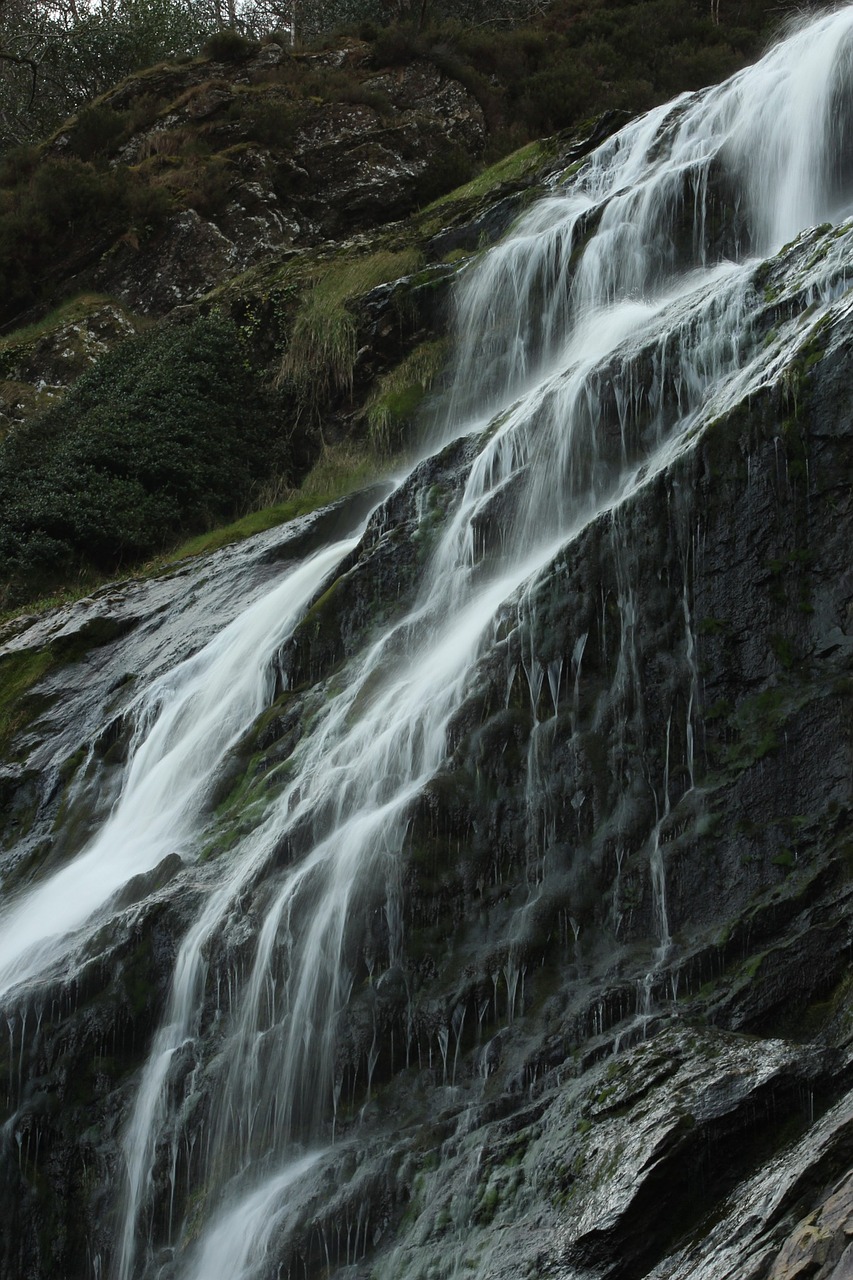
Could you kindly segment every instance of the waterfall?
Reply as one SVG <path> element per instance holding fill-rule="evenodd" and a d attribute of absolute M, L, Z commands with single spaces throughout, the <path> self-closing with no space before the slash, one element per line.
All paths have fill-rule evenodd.
<path fill-rule="evenodd" d="M 451 718 L 476 682 L 478 663 L 508 626 L 528 616 L 540 577 L 593 520 L 610 519 L 618 535 L 620 508 L 734 403 L 777 377 L 792 351 L 837 299 L 845 246 L 827 250 L 799 286 L 801 300 L 768 344 L 758 322 L 765 303 L 755 277 L 760 262 L 807 226 L 848 216 L 852 192 L 847 136 L 853 103 L 853 8 L 844 8 L 797 30 L 756 65 L 719 87 L 682 97 L 625 126 L 528 213 L 508 237 L 463 274 L 457 299 L 455 377 L 437 447 L 466 438 L 477 447 L 464 483 L 425 565 L 414 604 L 350 658 L 313 704 L 305 733 L 266 793 L 266 807 L 219 868 L 199 868 L 200 906 L 178 950 L 167 1009 L 140 1078 L 122 1140 L 124 1163 L 114 1280 L 158 1276 L 164 1241 L 173 1251 L 174 1275 L 190 1280 L 262 1280 L 293 1189 L 324 1161 L 338 1102 L 336 1023 L 354 984 L 353 921 L 383 885 L 389 921 L 412 803 L 445 763 Z M 101 833 L 77 859 L 9 907 L 0 923 L 0 988 L 4 992 L 55 975 L 103 920 L 120 885 L 173 852 L 193 858 L 212 775 L 272 697 L 271 658 L 358 539 L 336 545 L 294 570 L 208 647 L 147 689 L 134 707 L 133 747 L 121 796 Z M 166 1151 L 172 1190 L 182 1181 L 202 1196 L 204 1226 L 192 1223 L 183 1203 L 166 1231 L 155 1172 Z M 520 650 L 535 703 L 558 713 L 562 670 L 524 648 Z M 618 678 L 629 698 L 639 680 L 631 649 L 638 608 L 625 569 Z M 660 822 L 648 857 L 658 907 L 661 955 L 670 943 Z M 540 820 L 532 800 L 530 825 L 537 843 L 531 895 L 544 878 L 554 818 Z M 586 632 L 576 638 L 567 702 L 577 723 Z M 665 817 L 670 810 L 669 729 L 665 776 L 649 779 Z M 515 956 L 504 966 L 511 1019 L 520 1013 Z M 382 969 L 395 969 L 406 940 L 391 928 Z M 439 1038 L 448 1085 L 456 1082 L 461 1020 L 450 1070 L 446 1063 L 450 1028 Z M 367 1251 L 368 1225 L 358 1221 L 352 1258 Z M 219 998 L 225 970 L 231 999 Z M 417 467 L 401 484 L 420 484 Z"/>
<path fill-rule="evenodd" d="M 0 917 L 0 996 L 61 966 L 75 945 L 80 946 L 80 931 L 98 927 L 102 910 L 114 894 L 133 877 L 154 869 L 169 853 L 191 853 L 204 800 L 216 778 L 218 768 L 242 734 L 269 702 L 274 681 L 270 658 L 328 574 L 355 543 L 348 542 L 328 548 L 295 567 L 270 591 L 201 650 L 143 690 L 127 713 L 132 724 L 129 760 L 119 800 L 101 832 L 74 861 L 5 909 Z"/>

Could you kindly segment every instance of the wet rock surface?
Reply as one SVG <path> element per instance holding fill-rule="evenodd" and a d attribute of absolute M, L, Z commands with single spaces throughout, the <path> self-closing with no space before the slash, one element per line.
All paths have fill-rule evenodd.
<path fill-rule="evenodd" d="M 849 564 L 851 389 L 849 316 L 840 308 L 807 348 L 785 352 L 777 377 L 748 388 L 610 512 L 591 520 L 526 594 L 506 605 L 449 728 L 447 764 L 410 803 L 399 887 L 401 959 L 390 968 L 387 885 L 370 886 L 345 942 L 352 986 L 337 1027 L 335 1145 L 305 1184 L 270 1251 L 276 1265 L 315 1278 L 412 1280 L 470 1273 L 494 1280 L 688 1280 L 843 1280 L 850 1270 L 853 1143 L 853 1023 L 850 972 L 853 932 L 850 819 L 853 586 Z M 119 1129 L 162 1008 L 177 944 L 227 858 L 233 831 L 293 754 L 312 715 L 346 675 L 346 660 L 414 602 L 437 531 L 452 514 L 479 441 L 466 438 L 429 460 L 377 508 L 332 588 L 319 595 L 279 657 L 276 699 L 240 745 L 209 806 L 223 842 L 190 867 L 171 857 L 123 891 L 109 924 L 69 968 L 12 1006 L 0 1066 L 7 1107 L 1 1138 L 2 1280 L 90 1275 L 116 1248 L 104 1188 L 120 1176 Z M 30 689 L 0 777 L 5 813 L 4 891 L 70 856 L 114 796 L 124 748 L 122 714 L 138 671 L 166 671 L 236 613 L 287 562 L 366 513 L 348 506 L 149 581 L 114 588 L 40 620 L 19 620 L 0 634 L 0 660 L 50 651 L 50 666 Z M 813 232 L 770 265 L 755 287 L 775 290 L 761 322 L 769 351 L 796 300 L 800 269 L 825 243 Z M 210 996 L 199 1014 L 203 1055 L 186 1044 L 179 1074 L 187 1108 L 206 1120 L 214 1093 L 219 1010 Z M 154 1166 L 157 1273 L 176 1274 L 167 1221 L 173 1197 L 190 1215 L 186 1159 L 163 1142 Z M 250 922 L 236 909 L 209 955 L 224 984 L 245 958 Z M 383 324 L 385 294 L 363 302 L 362 324 Z M 500 513 L 513 517 L 512 492 L 500 494 Z M 94 737 L 91 759 L 70 763 Z"/>

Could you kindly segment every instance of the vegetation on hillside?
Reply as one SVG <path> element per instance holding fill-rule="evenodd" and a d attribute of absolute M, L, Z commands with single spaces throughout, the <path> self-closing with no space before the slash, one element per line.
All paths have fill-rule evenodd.
<path fill-rule="evenodd" d="M 422 58 L 463 83 L 481 102 L 490 132 L 486 160 L 496 159 L 532 139 L 573 125 L 606 109 L 643 110 L 681 90 L 699 87 L 735 70 L 761 49 L 771 12 L 766 0 L 743 0 L 717 22 L 699 0 L 557 0 L 536 24 L 468 26 L 445 18 L 423 26 L 402 24 L 380 27 L 365 21 L 351 28 L 370 45 L 369 65 L 357 74 L 320 64 L 310 51 L 289 57 L 250 84 L 229 83 L 227 68 L 255 53 L 259 44 L 229 29 L 213 35 L 193 65 L 176 63 L 142 75 L 133 94 L 108 95 L 84 107 L 52 142 L 8 148 L 0 162 L 0 324 L 36 305 L 56 305 L 57 280 L 81 270 L 123 236 L 135 242 L 156 234 L 173 214 L 189 208 L 214 219 L 226 206 L 233 173 L 244 147 L 261 148 L 272 156 L 282 197 L 294 181 L 293 144 L 300 126 L 317 102 L 359 102 L 382 114 L 391 111 L 387 99 L 370 85 L 371 76 Z M 416 193 L 423 204 L 470 176 L 460 156 Z M 221 89 L 224 102 L 179 127 L 160 127 L 170 114 Z M 137 132 L 156 127 L 156 134 L 142 155 L 122 160 L 122 149 Z"/>
<path fill-rule="evenodd" d="M 404 24 L 418 29 L 449 17 L 466 24 L 517 24 L 541 9 L 538 0 L 2 0 L 0 7 L 0 148 L 41 138 L 62 119 L 133 71 L 168 58 L 186 59 L 198 51 L 205 42 L 227 41 L 235 52 L 240 43 L 276 32 L 287 44 L 302 44 L 351 23 Z"/>
<path fill-rule="evenodd" d="M 208 0 L 117 0 L 112 9 L 140 39 L 124 46 L 124 64 L 102 60 L 88 78 L 81 45 L 68 44 L 63 57 L 77 57 L 78 84 L 71 96 L 38 97 L 51 64 L 46 51 L 35 69 L 14 43 L 10 16 L 60 20 L 63 4 L 28 9 L 16 0 L 0 12 L 0 147 L 12 137 L 7 97 L 17 84 L 19 117 L 41 122 L 87 84 L 104 88 L 104 77 L 153 55 L 175 55 L 80 107 L 48 140 L 0 149 L 0 323 L 34 319 L 73 294 L 86 268 L 121 243 L 155 242 L 175 214 L 190 209 L 215 222 L 227 205 L 233 175 L 248 152 L 262 154 L 283 201 L 301 179 L 293 157 L 301 126 L 324 104 L 356 104 L 392 121 L 393 109 L 381 86 L 388 73 L 421 59 L 462 83 L 481 104 L 489 133 L 485 159 L 494 161 L 543 134 L 563 130 L 606 110 L 638 111 L 685 89 L 720 79 L 758 54 L 780 9 L 762 0 L 557 0 L 536 16 L 523 0 L 505 0 L 485 13 L 481 0 L 401 1 L 396 7 L 349 0 L 319 8 L 300 4 L 301 27 L 258 37 L 274 16 L 275 1 L 242 0 L 242 7 Z M 315 420 L 332 395 L 347 396 L 356 356 L 356 329 L 350 304 L 361 291 L 417 268 L 423 234 L 441 229 L 438 215 L 419 219 L 410 243 L 311 273 L 292 287 L 283 311 L 288 328 L 262 370 L 253 368 L 249 332 L 216 315 L 147 332 L 106 357 L 77 383 L 62 404 L 15 428 L 0 445 L 0 606 L 129 565 L 279 496 L 317 459 L 308 449 L 295 476 L 282 437 L 280 387 L 292 419 L 307 411 Z M 427 343 L 367 392 L 360 419 L 371 448 L 398 447 L 417 403 L 436 375 L 444 348 L 433 334 Z M 422 206 L 473 175 L 473 158 L 454 154 L 414 192 Z M 105 40 L 104 7 L 79 1 L 73 39 Z M 284 45 L 313 29 L 319 36 L 264 65 L 262 39 Z M 321 52 L 345 41 L 359 56 L 342 67 Z M 322 30 L 331 20 L 350 19 L 346 35 Z M 143 20 L 161 23 L 157 44 Z"/>
<path fill-rule="evenodd" d="M 237 327 L 224 317 L 214 315 L 152 330 L 110 352 L 76 383 L 62 403 L 10 433 L 0 445 L 0 605 L 9 606 L 64 583 L 118 570 L 191 533 L 234 518 L 283 464 L 284 442 L 277 437 L 274 404 L 251 366 Z"/>
<path fill-rule="evenodd" d="M 570 127 L 609 108 L 639 112 L 684 90 L 696 89 L 726 77 L 759 53 L 781 10 L 761 0 L 729 5 L 723 21 L 715 22 L 708 6 L 692 0 L 557 0 L 538 18 L 512 26 L 464 25 L 448 19 L 416 32 L 411 27 L 361 28 L 372 38 L 376 65 L 395 65 L 421 55 L 460 80 L 479 98 L 491 129 L 493 158 L 544 134 Z"/>

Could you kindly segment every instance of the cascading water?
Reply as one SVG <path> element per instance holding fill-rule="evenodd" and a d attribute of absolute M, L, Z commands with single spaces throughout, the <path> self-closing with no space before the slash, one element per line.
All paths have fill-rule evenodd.
<path fill-rule="evenodd" d="M 413 803 L 446 762 L 451 719 L 472 687 L 480 658 L 513 626 L 533 708 L 532 768 L 560 711 L 562 667 L 543 665 L 526 635 L 541 575 L 594 520 L 610 518 L 618 542 L 620 507 L 678 456 L 728 406 L 780 374 L 791 351 L 841 292 L 845 245 L 825 252 L 799 287 L 802 300 L 770 343 L 757 324 L 764 302 L 754 284 L 757 262 L 814 222 L 845 217 L 852 198 L 844 133 L 853 105 L 853 9 L 843 9 L 792 35 L 756 66 L 724 85 L 658 108 L 615 135 L 463 278 L 458 304 L 458 355 L 443 444 L 465 436 L 479 445 L 462 491 L 432 550 L 414 605 L 352 659 L 315 704 L 301 740 L 266 789 L 264 812 L 217 873 L 199 868 L 200 907 L 178 951 L 167 1013 L 154 1041 L 123 1136 L 125 1171 L 113 1272 L 117 1280 L 161 1275 L 163 1241 L 173 1249 L 171 1274 L 194 1280 L 261 1280 L 293 1187 L 319 1165 L 332 1138 L 341 1082 L 335 1060 L 338 1020 L 355 980 L 351 935 L 365 903 L 384 898 L 385 942 L 380 968 L 396 972 L 403 962 L 399 864 Z M 295 571 L 201 654 L 163 680 L 139 702 L 135 747 L 121 798 L 101 835 L 79 859 L 7 911 L 0 949 L 0 986 L 22 988 L 65 963 L 123 882 L 173 852 L 192 849 L 209 777 L 271 696 L 270 657 L 353 542 L 331 548 Z M 662 964 L 670 941 L 660 823 L 670 814 L 670 709 L 662 777 L 648 777 L 659 819 L 648 858 L 658 917 L 657 955 Z M 558 836 L 555 818 L 531 792 L 525 914 L 534 910 Z M 618 607 L 621 637 L 616 683 L 628 704 L 640 683 L 632 644 L 639 610 L 626 567 Z M 439 1041 L 446 1083 L 455 1082 L 465 1009 Z M 523 1004 L 523 971 L 510 947 L 504 962 L 508 1022 Z M 575 643 L 567 702 L 577 723 L 586 632 Z M 694 671 L 686 713 L 689 787 L 693 786 Z M 368 1226 L 359 1220 L 346 1262 L 367 1250 Z M 196 1191 L 207 1225 L 199 1235 L 187 1203 Z M 685 653 L 693 663 L 690 605 L 684 594 Z M 170 1206 L 158 1202 L 157 1169 L 167 1168 Z"/>
<path fill-rule="evenodd" d="M 128 712 L 134 724 L 128 765 L 119 800 L 98 837 L 70 864 L 6 909 L 0 918 L 0 995 L 59 967 L 82 940 L 77 931 L 100 924 L 100 911 L 115 893 L 133 877 L 151 870 L 170 853 L 181 852 L 198 837 L 198 817 L 223 759 L 269 701 L 274 679 L 269 659 L 322 582 L 354 543 L 333 546 L 294 568 L 283 580 L 203 649 L 143 691 Z"/>

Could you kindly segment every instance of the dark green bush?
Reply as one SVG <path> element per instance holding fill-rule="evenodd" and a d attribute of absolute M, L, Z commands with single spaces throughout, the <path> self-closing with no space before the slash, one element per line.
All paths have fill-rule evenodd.
<path fill-rule="evenodd" d="M 373 44 L 372 59 L 377 68 L 404 66 L 425 52 L 425 44 L 411 29 L 398 26 L 380 28 Z"/>
<path fill-rule="evenodd" d="M 69 139 L 69 149 L 74 155 L 83 160 L 91 160 L 99 156 L 104 156 L 111 151 L 122 137 L 126 135 L 129 118 L 127 113 L 115 111 L 105 104 L 95 104 L 80 111 Z"/>
<path fill-rule="evenodd" d="M 233 183 L 233 177 L 228 161 L 220 156 L 213 156 L 188 167 L 189 183 L 181 193 L 181 203 L 205 216 L 214 216 L 225 209 Z"/>
<path fill-rule="evenodd" d="M 175 208 L 174 200 L 167 189 L 147 184 L 143 182 L 138 182 L 129 185 L 127 193 L 127 210 L 130 227 L 139 235 L 151 234 L 162 228 Z"/>
<path fill-rule="evenodd" d="M 35 170 L 40 160 L 40 153 L 38 148 L 34 146 L 19 146 L 8 149 L 0 158 L 0 188 L 14 186 L 29 179 Z"/>
<path fill-rule="evenodd" d="M 42 163 L 34 174 L 28 193 L 29 199 L 40 217 L 53 234 L 71 239 L 102 220 L 113 220 L 111 215 L 123 213 L 125 199 L 126 181 L 124 173 L 99 174 L 91 165 L 70 157 L 59 159 L 49 158 Z"/>
<path fill-rule="evenodd" d="M 214 61 L 235 63 L 245 60 L 260 47 L 258 42 L 247 38 L 234 28 L 225 28 L 211 35 L 203 46 L 203 54 Z"/>
<path fill-rule="evenodd" d="M 415 194 L 417 202 L 420 206 L 427 205 L 440 196 L 470 180 L 473 175 L 474 167 L 472 157 L 464 148 L 456 144 L 445 143 L 431 158 L 427 170 L 415 180 Z"/>
<path fill-rule="evenodd" d="M 286 50 L 290 48 L 290 33 L 285 29 L 281 28 L 277 28 L 261 36 L 260 42 L 261 46 L 266 46 L 272 44 L 276 44 Z"/>
<path fill-rule="evenodd" d="M 229 108 L 227 115 L 239 125 L 241 136 L 269 146 L 286 147 L 292 139 L 304 114 L 303 107 L 291 101 L 273 97 L 268 94 L 246 94 L 239 97 Z"/>
<path fill-rule="evenodd" d="M 0 595 L 5 604 L 16 603 L 62 584 L 79 571 L 111 572 L 155 552 L 184 535 L 227 521 L 245 509 L 255 485 L 283 465 L 282 449 L 274 444 L 273 403 L 249 365 L 239 331 L 230 320 L 214 315 L 181 325 L 160 327 L 126 343 L 104 357 L 78 381 L 61 404 L 14 431 L 0 445 Z"/>
<path fill-rule="evenodd" d="M 536 73 L 527 80 L 521 104 L 526 119 L 535 134 L 549 133 L 568 126 L 582 117 L 588 103 L 598 97 L 598 83 L 588 67 L 568 54 L 564 60 Z"/>
<path fill-rule="evenodd" d="M 731 0 L 728 13 L 722 0 L 722 21 L 715 25 L 703 0 L 553 0 L 537 25 L 489 24 L 479 20 L 464 26 L 465 7 L 434 4 L 432 26 L 418 33 L 411 24 L 386 27 L 371 35 L 373 64 L 379 68 L 400 66 L 422 56 L 467 87 L 483 108 L 492 139 L 511 139 L 514 145 L 555 130 L 570 127 L 599 112 L 614 108 L 640 111 L 684 89 L 694 89 L 724 78 L 760 52 L 779 10 L 767 0 Z M 500 153 L 497 144 L 486 147 L 490 156 Z"/>
<path fill-rule="evenodd" d="M 29 175 L 13 185 L 0 190 L 0 318 L 8 319 L 39 299 L 41 291 L 40 282 L 49 273 L 55 273 L 64 261 L 72 265 L 85 246 L 125 229 L 128 219 L 130 176 L 122 169 L 97 171 L 94 166 L 75 157 L 61 158 L 48 157 Z"/>
<path fill-rule="evenodd" d="M 125 113 L 127 122 L 127 131 L 129 135 L 137 131 L 148 128 L 157 118 L 160 113 L 168 104 L 167 99 L 155 93 L 144 93 L 135 98 Z"/>

